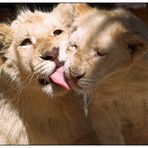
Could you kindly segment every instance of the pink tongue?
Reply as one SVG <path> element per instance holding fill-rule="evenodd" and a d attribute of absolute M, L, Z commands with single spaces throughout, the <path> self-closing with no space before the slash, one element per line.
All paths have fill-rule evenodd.
<path fill-rule="evenodd" d="M 68 90 L 70 90 L 70 88 L 66 82 L 64 76 L 64 71 L 63 67 L 61 67 L 57 69 L 50 77 L 53 82 Z"/>

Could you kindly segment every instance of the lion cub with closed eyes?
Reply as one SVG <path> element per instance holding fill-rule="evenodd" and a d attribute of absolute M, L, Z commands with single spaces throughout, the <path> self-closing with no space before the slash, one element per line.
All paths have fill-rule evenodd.
<path fill-rule="evenodd" d="M 61 52 L 61 48 L 65 47 L 67 39 L 66 28 L 70 25 L 71 21 L 68 12 L 63 13 L 67 8 L 71 9 L 72 5 L 59 5 L 52 13 L 46 13 L 38 11 L 33 12 L 27 11 L 20 13 L 15 21 L 12 22 L 11 26 L 7 26 L 8 31 L 2 35 L 7 39 L 7 34 L 12 40 L 10 43 L 10 48 L 8 45 L 4 55 L 6 60 L 1 64 L 0 71 L 0 144 L 92 144 L 97 142 L 95 135 L 89 125 L 89 123 L 84 113 L 83 106 L 78 98 L 76 98 L 72 91 L 68 92 L 54 82 L 53 74 L 58 73 L 62 73 L 62 59 L 64 55 L 59 58 L 59 52 Z M 67 85 L 63 82 L 64 88 L 69 89 Z M 9 36 L 12 32 L 13 36 Z M 67 23 L 66 17 L 69 21 Z M 62 74 L 60 78 L 63 79 Z"/>
<path fill-rule="evenodd" d="M 108 11 L 102 11 L 79 18 L 75 23 L 75 29 L 70 38 L 70 45 L 67 51 L 69 57 L 65 64 L 66 73 L 68 81 L 72 88 L 86 97 L 90 99 L 88 106 L 88 115 L 92 123 L 99 140 L 100 144 L 148 144 L 148 28 L 137 18 L 125 10 L 119 9 L 118 10 Z"/>

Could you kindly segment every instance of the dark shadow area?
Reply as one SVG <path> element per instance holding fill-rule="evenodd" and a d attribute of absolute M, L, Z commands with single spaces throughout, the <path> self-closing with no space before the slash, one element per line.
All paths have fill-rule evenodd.
<path fill-rule="evenodd" d="M 26 8 L 31 10 L 32 12 L 35 8 L 36 9 L 46 12 L 46 11 L 50 11 L 59 3 L 0 3 L 0 22 L 7 22 L 9 20 L 14 20 L 16 17 L 18 10 L 23 9 L 21 8 Z M 135 15 L 139 17 L 147 24 L 148 24 L 148 16 L 147 18 L 148 12 L 148 4 L 142 3 L 109 3 L 88 3 L 90 6 L 100 8 L 98 9 L 103 9 L 108 10 L 120 7 L 127 9 L 134 13 Z"/>

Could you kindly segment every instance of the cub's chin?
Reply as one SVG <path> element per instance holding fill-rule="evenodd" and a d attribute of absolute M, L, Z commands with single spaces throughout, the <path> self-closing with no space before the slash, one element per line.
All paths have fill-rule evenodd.
<path fill-rule="evenodd" d="M 52 84 L 53 96 L 59 96 L 63 95 L 67 92 L 68 92 L 66 89 L 56 84 Z"/>
<path fill-rule="evenodd" d="M 56 97 L 64 95 L 64 94 L 68 91 L 63 88 L 55 84 L 49 84 L 49 85 L 42 87 L 42 91 L 49 96 L 54 97 Z"/>
<path fill-rule="evenodd" d="M 64 95 L 67 91 L 67 90 L 60 86 L 51 81 L 47 82 L 45 80 L 41 80 L 40 79 L 39 84 L 43 92 L 44 93 L 48 96 L 53 97 Z"/>

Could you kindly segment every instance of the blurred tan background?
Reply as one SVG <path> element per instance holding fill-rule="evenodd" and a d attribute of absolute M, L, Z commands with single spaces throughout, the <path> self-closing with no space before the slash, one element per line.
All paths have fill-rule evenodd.
<path fill-rule="evenodd" d="M 43 11 L 46 11 L 53 10 L 51 9 L 59 3 L 0 3 L 0 22 L 7 22 L 7 21 L 15 19 L 17 14 L 17 11 L 22 8 L 27 8 L 33 11 L 34 8 L 39 9 Z M 87 3 L 90 5 L 94 7 L 98 7 L 100 9 L 113 9 L 119 7 L 121 7 L 129 10 L 133 13 L 140 18 L 148 25 L 148 4 L 146 3 L 113 3 Z"/>

